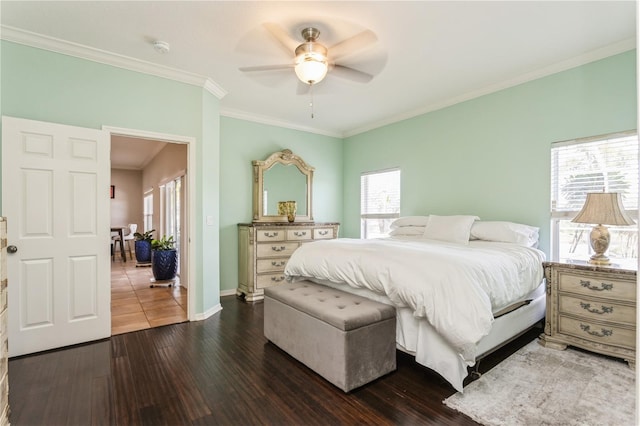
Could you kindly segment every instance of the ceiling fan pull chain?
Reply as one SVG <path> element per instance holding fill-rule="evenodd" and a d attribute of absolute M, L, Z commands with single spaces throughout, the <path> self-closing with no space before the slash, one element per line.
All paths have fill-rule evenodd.
<path fill-rule="evenodd" d="M 310 83 L 310 92 L 309 90 L 310 96 L 310 101 L 309 105 L 311 110 L 311 117 L 313 120 L 314 116 L 314 112 L 313 93 L 313 83 Z"/>

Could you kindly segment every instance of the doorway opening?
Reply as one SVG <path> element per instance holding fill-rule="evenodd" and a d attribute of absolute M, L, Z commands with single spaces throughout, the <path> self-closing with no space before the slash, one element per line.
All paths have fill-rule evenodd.
<path fill-rule="evenodd" d="M 191 146 L 189 140 L 174 140 L 163 135 L 141 135 L 136 131 L 111 129 L 111 185 L 115 187 L 115 196 L 111 201 L 111 227 L 126 227 L 135 222 L 140 233 L 153 230 L 153 239 L 173 236 L 178 256 L 177 275 L 171 286 L 159 285 L 152 287 L 153 275 L 150 264 L 137 262 L 135 254 L 135 238 L 129 240 L 125 237 L 123 258 L 119 245 L 114 246 L 116 253 L 112 256 L 111 269 L 111 335 L 189 321 L 189 300 L 192 294 L 189 282 L 189 248 L 188 233 L 189 201 L 193 199 L 189 194 L 189 177 L 187 173 Z"/>

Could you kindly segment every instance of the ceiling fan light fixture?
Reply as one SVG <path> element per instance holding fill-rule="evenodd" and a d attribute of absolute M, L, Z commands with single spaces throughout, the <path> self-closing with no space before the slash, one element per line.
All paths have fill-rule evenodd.
<path fill-rule="evenodd" d="M 295 72 L 299 79 L 306 84 L 315 84 L 323 80 L 327 74 L 328 68 L 326 57 L 307 53 L 296 57 Z"/>
<path fill-rule="evenodd" d="M 307 28 L 301 32 L 306 41 L 298 46 L 295 51 L 295 73 L 301 81 L 307 84 L 315 84 L 323 80 L 327 73 L 328 69 L 328 65 L 327 56 L 328 52 L 326 47 L 315 41 L 319 34 L 318 30 L 314 28 Z"/>

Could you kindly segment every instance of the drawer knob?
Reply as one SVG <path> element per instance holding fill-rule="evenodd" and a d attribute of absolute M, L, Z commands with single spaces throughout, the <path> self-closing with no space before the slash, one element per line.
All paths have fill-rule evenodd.
<path fill-rule="evenodd" d="M 279 252 L 285 250 L 286 247 L 284 246 L 273 246 L 271 247 L 273 251 Z"/>
<path fill-rule="evenodd" d="M 265 237 L 269 238 L 273 238 L 278 236 L 278 232 L 266 232 L 264 233 Z"/>
<path fill-rule="evenodd" d="M 591 282 L 587 280 L 580 280 L 580 285 L 590 290 L 599 291 L 612 290 L 613 288 L 613 284 L 605 283 L 600 283 L 600 286 L 591 285 Z"/>
<path fill-rule="evenodd" d="M 327 230 L 320 230 L 318 231 L 319 235 L 324 236 L 328 234 L 330 232 Z"/>
<path fill-rule="evenodd" d="M 601 328 L 601 332 L 595 331 L 591 331 L 589 325 L 587 325 L 580 323 L 580 328 L 587 333 L 594 336 L 601 337 L 605 337 L 613 335 L 613 331 L 610 329 Z"/>
<path fill-rule="evenodd" d="M 584 309 L 591 313 L 598 314 L 614 313 L 613 312 L 613 306 L 608 307 L 603 305 L 601 305 L 602 310 L 600 310 L 596 308 L 591 308 L 591 304 L 582 302 L 580 302 L 580 306 Z"/>
<path fill-rule="evenodd" d="M 279 282 L 284 281 L 285 277 L 283 276 L 277 277 L 273 276 L 275 277 L 271 277 L 271 281 L 274 282 Z"/>
<path fill-rule="evenodd" d="M 278 266 L 284 266 L 286 262 L 285 261 L 281 261 L 277 262 L 278 261 L 273 261 L 271 262 L 272 266 L 280 267 Z"/>
<path fill-rule="evenodd" d="M 306 236 L 306 231 L 294 231 L 294 235 L 297 236 Z"/>

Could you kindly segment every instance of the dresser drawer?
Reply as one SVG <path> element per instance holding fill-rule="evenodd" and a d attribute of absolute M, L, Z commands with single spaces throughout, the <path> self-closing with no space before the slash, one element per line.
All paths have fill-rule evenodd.
<path fill-rule="evenodd" d="M 334 233 L 334 229 L 332 228 L 317 228 L 313 230 L 313 237 L 315 240 L 326 239 L 331 239 L 335 238 Z"/>
<path fill-rule="evenodd" d="M 288 258 L 274 258 L 272 259 L 258 259 L 256 262 L 256 273 L 275 272 L 279 272 L 284 271 Z"/>
<path fill-rule="evenodd" d="M 559 308 L 560 314 L 569 314 L 579 316 L 588 320 L 598 320 L 629 324 L 634 327 L 635 323 L 636 310 L 634 306 L 621 305 L 604 300 L 594 300 L 584 299 L 566 295 L 561 295 L 559 299 Z"/>
<path fill-rule="evenodd" d="M 290 257 L 293 252 L 299 247 L 299 243 L 295 242 L 275 242 L 270 244 L 268 243 L 263 243 L 257 244 L 256 252 L 258 258 L 265 257 Z"/>
<path fill-rule="evenodd" d="M 563 334 L 570 335 L 604 345 L 608 345 L 622 347 L 630 349 L 635 349 L 635 328 L 625 328 L 614 325 L 606 324 L 600 324 L 589 321 L 585 321 L 567 317 L 560 316 L 559 323 L 559 332 Z"/>
<path fill-rule="evenodd" d="M 285 241 L 286 231 L 282 229 L 273 229 L 271 230 L 260 230 L 256 231 L 256 239 L 258 242 L 277 241 Z"/>
<path fill-rule="evenodd" d="M 283 273 L 276 273 L 274 274 L 270 274 L 258 275 L 256 278 L 256 288 L 264 288 L 280 284 L 285 282 L 285 277 Z"/>
<path fill-rule="evenodd" d="M 298 229 L 291 229 L 287 230 L 287 240 L 293 241 L 300 240 L 311 240 L 312 238 L 312 229 L 306 228 L 302 228 Z"/>
<path fill-rule="evenodd" d="M 560 271 L 558 274 L 558 284 L 560 292 L 569 292 L 606 298 L 635 302 L 636 296 L 636 286 L 635 282 L 607 278 L 596 275 L 579 274 Z"/>

